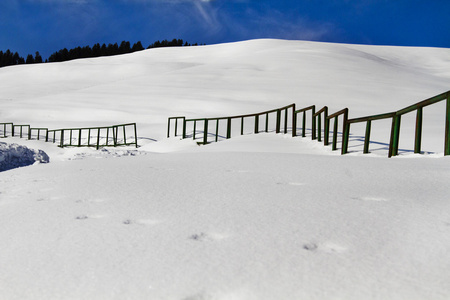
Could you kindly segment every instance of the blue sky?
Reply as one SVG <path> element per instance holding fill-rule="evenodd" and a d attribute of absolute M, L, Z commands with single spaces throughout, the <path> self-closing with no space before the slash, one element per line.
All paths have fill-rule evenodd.
<path fill-rule="evenodd" d="M 64 48 L 106 43 L 119 43 L 124 40 L 134 43 L 140 40 L 145 47 L 157 40 L 178 38 L 185 41 L 212 44 L 259 38 L 273 38 L 380 45 L 450 47 L 450 0 L 264 0 L 66 0 L 0 0 L 0 50 L 10 49 L 24 57 L 29 53 L 40 52 L 44 59 L 54 52 Z"/>

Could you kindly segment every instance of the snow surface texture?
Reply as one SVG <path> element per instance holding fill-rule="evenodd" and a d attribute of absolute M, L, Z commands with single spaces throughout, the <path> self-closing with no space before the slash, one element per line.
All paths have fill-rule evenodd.
<path fill-rule="evenodd" d="M 373 123 L 373 153 L 362 156 L 358 128 L 352 126 L 352 153 L 342 156 L 312 139 L 272 133 L 238 136 L 226 141 L 199 147 L 193 140 L 165 139 L 168 116 L 209 117 L 257 112 L 296 102 L 297 106 L 328 105 L 331 112 L 348 106 L 350 118 L 393 111 L 448 90 L 450 79 L 450 50 L 443 49 L 360 46 L 292 41 L 258 40 L 232 44 L 172 49 L 155 49 L 127 55 L 54 64 L 23 66 L 0 69 L 2 83 L 0 120 L 53 128 L 105 125 L 137 121 L 140 148 L 124 147 L 113 149 L 60 148 L 50 143 L 6 138 L 7 143 L 17 143 L 47 152 L 52 162 L 0 173 L 0 299 L 153 299 L 196 300 L 251 299 L 450 299 L 450 244 L 449 157 L 443 157 L 443 131 L 443 107 L 424 109 L 424 148 L 434 153 L 423 155 L 412 154 L 408 130 L 401 132 L 401 156 L 387 159 L 385 144 L 390 132 L 390 122 Z M 408 128 L 408 119 L 401 121 Z"/>
<path fill-rule="evenodd" d="M 15 144 L 7 144 L 0 141 L 0 172 L 19 167 L 31 165 L 36 162 L 43 163 L 48 163 L 49 159 L 48 155 L 42 150 L 33 150 L 21 145 Z"/>

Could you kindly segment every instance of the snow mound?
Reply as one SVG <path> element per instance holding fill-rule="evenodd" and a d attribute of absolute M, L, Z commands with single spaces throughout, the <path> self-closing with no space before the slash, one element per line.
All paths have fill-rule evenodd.
<path fill-rule="evenodd" d="M 0 172 L 20 167 L 31 165 L 37 162 L 42 163 L 49 163 L 49 157 L 44 151 L 40 150 L 36 150 L 30 149 L 25 146 L 20 145 L 16 144 L 7 144 L 0 141 Z"/>

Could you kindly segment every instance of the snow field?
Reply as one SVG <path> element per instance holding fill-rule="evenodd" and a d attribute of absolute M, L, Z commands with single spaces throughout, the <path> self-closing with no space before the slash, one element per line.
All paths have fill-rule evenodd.
<path fill-rule="evenodd" d="M 140 148 L 126 147 L 101 149 L 59 148 L 51 143 L 13 138 L 2 139 L 6 144 L 19 143 L 31 149 L 42 149 L 52 162 L 0 173 L 0 299 L 161 299 L 186 300 L 259 299 L 448 299 L 450 271 L 449 157 L 443 157 L 443 104 L 424 109 L 424 155 L 411 154 L 414 117 L 403 117 L 400 141 L 401 156 L 387 159 L 387 148 L 391 122 L 385 120 L 372 122 L 371 154 L 361 155 L 365 124 L 352 124 L 350 154 L 343 156 L 312 139 L 272 133 L 239 136 L 200 147 L 192 139 L 166 138 L 168 116 L 213 117 L 261 112 L 296 102 L 298 108 L 315 104 L 318 109 L 327 104 L 331 113 L 348 106 L 351 118 L 394 111 L 448 90 L 450 62 L 449 49 L 381 47 L 271 40 L 257 40 L 238 43 L 174 49 L 156 49 L 120 56 L 0 69 L 0 80 L 6 83 L 0 94 L 0 120 L 52 128 L 84 127 L 137 122 Z"/>
<path fill-rule="evenodd" d="M 0 173 L 2 200 L 1 220 L 3 245 L 1 261 L 2 294 L 11 299 L 32 299 L 36 295 L 49 299 L 105 298 L 174 299 L 338 299 L 379 298 L 422 299 L 432 295 L 434 299 L 444 299 L 449 293 L 447 282 L 449 262 L 447 256 L 450 218 L 447 194 L 448 167 L 438 159 L 427 158 L 419 159 L 406 158 L 394 160 L 374 157 L 300 155 L 285 153 L 202 152 L 196 153 L 151 154 L 132 157 L 95 159 L 89 158 L 70 163 L 58 162 L 31 168 L 25 173 L 18 169 Z"/>

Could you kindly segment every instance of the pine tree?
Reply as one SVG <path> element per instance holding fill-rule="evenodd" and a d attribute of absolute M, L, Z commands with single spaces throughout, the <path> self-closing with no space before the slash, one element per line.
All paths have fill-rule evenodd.
<path fill-rule="evenodd" d="M 130 43 L 131 42 L 126 41 L 122 41 L 119 47 L 119 53 L 122 54 L 129 53 L 131 52 Z"/>
<path fill-rule="evenodd" d="M 131 51 L 132 52 L 143 50 L 144 50 L 144 46 L 143 48 L 141 41 L 139 41 L 134 44 L 133 45 Z"/>
<path fill-rule="evenodd" d="M 43 62 L 42 57 L 39 53 L 38 50 L 35 54 L 34 62 L 37 63 L 41 63 Z"/>
<path fill-rule="evenodd" d="M 33 64 L 35 62 L 34 59 L 33 55 L 29 54 L 28 55 L 26 59 L 26 64 Z"/>

